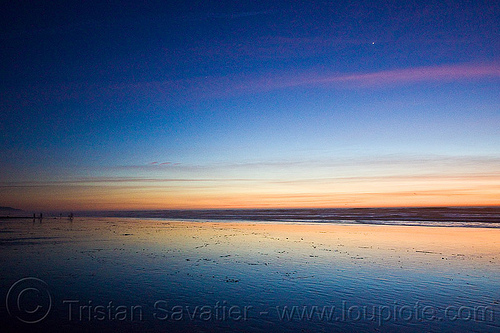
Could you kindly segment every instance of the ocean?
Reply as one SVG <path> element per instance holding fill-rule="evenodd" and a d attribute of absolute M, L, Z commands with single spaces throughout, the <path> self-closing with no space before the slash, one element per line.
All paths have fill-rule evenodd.
<path fill-rule="evenodd" d="M 113 211 L 90 211 L 78 212 L 77 216 L 146 218 L 157 219 L 168 219 L 210 221 L 243 221 L 313 223 L 331 223 L 364 224 L 428 226 L 459 227 L 477 227 L 500 228 L 500 207 L 422 207 L 413 208 L 327 208 L 305 209 L 229 209 L 207 210 L 135 210 Z"/>

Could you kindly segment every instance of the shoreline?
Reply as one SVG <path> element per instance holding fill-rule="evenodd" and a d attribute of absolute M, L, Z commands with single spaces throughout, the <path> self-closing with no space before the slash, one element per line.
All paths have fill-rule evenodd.
<path fill-rule="evenodd" d="M 417 225 L 387 225 L 375 224 L 280 222 L 272 221 L 217 221 L 209 220 L 199 221 L 150 218 L 110 217 L 77 217 L 72 221 L 65 219 L 50 219 L 38 222 L 21 223 L 26 228 L 34 230 L 49 230 L 56 236 L 60 236 L 60 228 L 69 230 L 86 226 L 99 226 L 99 234 L 93 234 L 88 240 L 107 241 L 134 245 L 133 240 L 138 239 L 155 247 L 170 239 L 182 251 L 198 251 L 207 246 L 239 252 L 248 252 L 247 247 L 272 249 L 271 253 L 283 250 L 322 257 L 336 253 L 350 253 L 345 259 L 359 261 L 368 260 L 381 264 L 390 262 L 394 265 L 404 263 L 440 265 L 442 261 L 452 266 L 466 264 L 477 267 L 486 266 L 495 269 L 500 266 L 500 228 L 423 226 Z M 11 241 L 8 233 L 3 232 L 0 245 L 9 246 Z M 10 225 L 19 225 L 20 220 L 2 225 L 8 230 Z"/>
<path fill-rule="evenodd" d="M 319 247 L 325 251 L 343 248 L 348 248 L 367 257 L 398 254 L 406 258 L 418 255 L 422 255 L 436 260 L 461 259 L 470 259 L 478 263 L 484 262 L 490 264 L 494 263 L 500 266 L 500 229 L 493 228 L 453 227 L 406 225 L 319 223 L 260 222 L 254 221 L 239 222 L 231 221 L 197 221 L 158 219 L 147 219 L 147 222 L 140 225 L 150 230 L 160 227 L 160 231 L 166 226 L 177 235 L 177 240 L 183 239 L 189 243 L 192 236 L 192 231 L 196 229 L 196 237 L 205 238 L 212 238 L 223 237 L 229 233 L 236 231 L 250 242 L 249 235 L 259 240 L 263 235 L 266 240 L 283 241 L 292 248 L 305 242 L 315 249 Z M 103 219 L 119 223 L 120 218 L 90 218 L 97 220 Z M 146 219 L 138 218 L 126 218 L 129 223 L 135 220 L 139 223 Z M 270 245 L 274 247 L 279 244 Z"/>

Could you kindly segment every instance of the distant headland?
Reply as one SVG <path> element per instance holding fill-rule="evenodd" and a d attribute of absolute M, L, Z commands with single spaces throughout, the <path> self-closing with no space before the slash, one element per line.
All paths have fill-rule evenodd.
<path fill-rule="evenodd" d="M 0 211 L 5 211 L 20 212 L 23 210 L 15 208 L 12 207 L 0 206 Z"/>

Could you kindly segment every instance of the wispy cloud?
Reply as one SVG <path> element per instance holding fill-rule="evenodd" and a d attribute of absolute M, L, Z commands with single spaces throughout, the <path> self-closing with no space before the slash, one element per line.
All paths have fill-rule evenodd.
<path fill-rule="evenodd" d="M 443 82 L 488 79 L 500 79 L 500 63 L 493 63 L 491 64 L 462 64 L 398 69 L 375 72 L 353 73 L 327 73 L 316 71 L 304 72 L 306 73 L 269 75 L 251 79 L 247 81 L 243 81 L 232 86 L 232 93 L 249 93 L 263 91 L 268 91 L 298 87 L 316 87 L 341 89 L 350 88 L 377 88 L 390 86 L 405 85 L 424 82 Z"/>
<path fill-rule="evenodd" d="M 494 78 L 500 78 L 500 64 L 491 64 L 487 65 L 451 65 L 402 69 L 392 70 L 370 73 L 342 75 L 312 79 L 304 84 L 341 83 L 352 83 L 358 86 L 368 87 L 398 84 L 403 84 L 419 82 L 465 80 L 471 79 Z"/>
<path fill-rule="evenodd" d="M 336 73 L 325 68 L 300 72 L 272 72 L 249 75 L 210 76 L 171 80 L 153 81 L 133 83 L 118 83 L 105 86 L 94 84 L 73 84 L 32 86 L 24 90 L 2 92 L 0 96 L 5 101 L 5 107 L 38 103 L 57 103 L 67 100 L 84 99 L 89 101 L 112 97 L 123 98 L 130 96 L 141 96 L 154 101 L 178 101 L 184 103 L 188 101 L 197 101 L 206 99 L 232 97 L 250 94 L 291 89 L 301 87 L 320 89 L 372 89 L 435 82 L 468 82 L 474 80 L 500 80 L 500 62 L 483 64 L 458 64 L 385 70 L 376 72 Z"/>
<path fill-rule="evenodd" d="M 218 183 L 255 182 L 274 184 L 295 184 L 345 182 L 372 183 L 378 181 L 387 181 L 422 180 L 435 181 L 441 179 L 497 179 L 500 175 L 500 157 L 474 156 L 419 156 L 389 155 L 387 156 L 373 156 L 350 158 L 309 159 L 297 160 L 271 160 L 224 163 L 196 164 L 182 164 L 175 166 L 162 168 L 160 163 L 156 162 L 145 164 L 99 167 L 90 170 L 86 168 L 86 173 L 90 172 L 96 175 L 92 177 L 67 176 L 65 179 L 29 180 L 13 182 L 8 180 L 0 181 L 0 188 L 12 187 L 58 185 L 108 185 L 124 183 L 141 183 L 145 185 L 155 183 L 181 183 L 214 182 Z"/>
<path fill-rule="evenodd" d="M 130 177 L 89 177 L 87 178 L 79 178 L 64 180 L 31 181 L 5 182 L 0 182 L 0 188 L 32 188 L 55 186 L 94 186 L 119 185 L 129 183 L 141 187 L 155 187 L 155 184 L 178 183 L 176 184 L 197 183 L 207 183 L 214 182 L 221 183 L 236 182 L 255 181 L 254 179 L 236 178 L 152 178 Z"/>
<path fill-rule="evenodd" d="M 207 165 L 183 165 L 176 168 L 163 168 L 148 164 L 88 170 L 96 176 L 88 177 L 68 176 L 64 179 L 21 181 L 0 181 L 0 200 L 11 206 L 22 207 L 65 207 L 69 209 L 128 209 L 258 207 L 302 207 L 363 206 L 454 205 L 499 205 L 498 189 L 500 185 L 499 159 L 490 157 L 394 157 L 339 160 L 279 161 L 269 161 Z"/>
<path fill-rule="evenodd" d="M 193 99 L 200 98 L 215 98 L 257 93 L 301 87 L 336 89 L 360 89 L 379 88 L 430 82 L 446 82 L 488 79 L 500 79 L 500 62 L 485 64 L 461 64 L 397 69 L 374 72 L 346 73 L 336 73 L 324 69 L 295 73 L 284 72 L 245 76 L 237 75 L 218 77 L 207 77 L 173 81 L 159 81 L 135 84 L 131 86 L 127 85 L 115 86 L 116 91 L 132 89 L 146 93 L 169 98 L 178 93 L 178 97 Z"/>
<path fill-rule="evenodd" d="M 145 164 L 135 164 L 104 167 L 101 171 L 108 170 L 114 171 L 117 170 L 158 170 L 157 166 L 164 164 L 168 165 L 177 166 L 179 170 L 212 170 L 267 168 L 306 168 L 351 166 L 366 166 L 371 168 L 381 166 L 396 166 L 400 167 L 417 166 L 457 167 L 463 169 L 471 168 L 474 169 L 485 167 L 491 168 L 500 172 L 500 156 L 484 156 L 480 155 L 476 156 L 430 155 L 420 155 L 391 154 L 387 155 L 365 156 L 326 158 L 281 159 L 271 160 L 253 160 L 202 164 L 176 163 L 167 162 L 159 164 L 156 162 Z"/>

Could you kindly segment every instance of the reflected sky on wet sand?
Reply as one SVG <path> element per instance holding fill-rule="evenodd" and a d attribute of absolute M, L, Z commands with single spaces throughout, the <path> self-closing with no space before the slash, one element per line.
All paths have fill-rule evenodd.
<path fill-rule="evenodd" d="M 255 332 L 270 331 L 363 331 L 496 332 L 500 327 L 500 230 L 484 228 L 441 228 L 406 226 L 209 222 L 192 222 L 115 218 L 76 218 L 73 222 L 63 219 L 44 219 L 42 223 L 25 220 L 5 220 L 0 224 L 0 245 L 4 269 L 0 282 L 3 295 L 10 298 L 16 289 L 10 286 L 24 277 L 33 277 L 45 281 L 52 303 L 48 315 L 41 321 L 31 325 L 18 322 L 27 314 L 23 310 L 36 309 L 28 291 L 21 298 L 21 310 L 10 308 L 11 317 L 2 309 L 2 319 L 8 330 L 41 329 L 57 326 L 64 330 L 201 331 L 209 332 L 222 330 Z M 23 309 L 22 301 L 29 302 Z"/>

